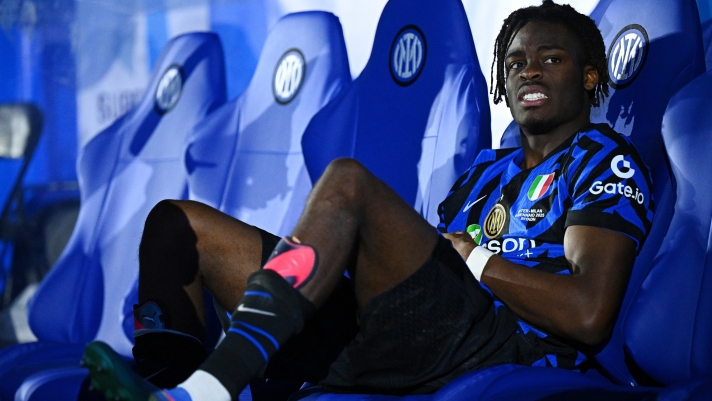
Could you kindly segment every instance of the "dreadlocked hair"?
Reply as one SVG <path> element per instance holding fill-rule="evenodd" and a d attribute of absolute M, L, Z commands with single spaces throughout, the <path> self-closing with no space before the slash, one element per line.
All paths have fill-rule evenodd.
<path fill-rule="evenodd" d="M 533 6 L 516 10 L 505 19 L 494 45 L 494 58 L 491 69 L 491 83 L 490 94 L 493 94 L 493 100 L 495 104 L 501 103 L 503 94 L 508 107 L 509 101 L 505 87 L 505 61 L 506 53 L 517 32 L 529 22 L 538 21 L 543 21 L 562 24 L 577 35 L 580 43 L 584 46 L 582 65 L 589 65 L 597 69 L 599 81 L 595 88 L 587 92 L 592 106 L 597 107 L 609 93 L 608 88 L 609 77 L 604 42 L 599 30 L 591 18 L 578 12 L 569 5 L 562 5 L 556 4 L 551 0 L 544 0 L 540 6 Z M 496 82 L 494 75 L 496 70 Z"/>

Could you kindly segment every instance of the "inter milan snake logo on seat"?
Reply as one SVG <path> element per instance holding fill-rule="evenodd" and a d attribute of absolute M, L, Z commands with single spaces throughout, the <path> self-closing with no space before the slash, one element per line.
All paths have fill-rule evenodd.
<path fill-rule="evenodd" d="M 627 26 L 620 31 L 609 48 L 609 52 L 608 56 L 610 81 L 611 85 L 614 89 L 622 89 L 631 84 L 643 68 L 647 56 L 649 39 L 646 31 L 642 26 L 635 24 Z"/>
<path fill-rule="evenodd" d="M 158 84 L 155 95 L 155 110 L 160 114 L 168 113 L 177 103 L 180 97 L 182 91 L 184 78 L 181 67 L 177 65 L 171 65 L 164 73 Z"/>
<path fill-rule="evenodd" d="M 397 34 L 391 47 L 390 56 L 390 69 L 391 75 L 396 83 L 402 86 L 406 86 L 412 84 L 418 77 L 422 71 L 424 66 L 427 54 L 427 47 L 423 33 L 416 26 L 410 25 L 405 27 Z"/>
<path fill-rule="evenodd" d="M 303 55 L 298 49 L 290 49 L 280 59 L 277 64 L 274 74 L 273 85 L 273 93 L 277 102 L 281 104 L 287 104 L 297 95 L 302 84 L 306 73 L 306 63 Z"/>

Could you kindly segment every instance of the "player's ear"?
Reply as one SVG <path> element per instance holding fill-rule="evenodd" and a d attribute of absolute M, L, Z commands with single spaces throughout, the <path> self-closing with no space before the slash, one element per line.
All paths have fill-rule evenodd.
<path fill-rule="evenodd" d="M 590 91 L 595 88 L 599 81 L 599 76 L 597 70 L 592 66 L 588 65 L 584 67 L 584 87 L 586 91 Z"/>

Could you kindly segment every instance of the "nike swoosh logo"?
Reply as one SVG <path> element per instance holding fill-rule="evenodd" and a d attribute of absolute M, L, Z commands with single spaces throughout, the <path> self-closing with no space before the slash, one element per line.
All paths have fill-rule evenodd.
<path fill-rule="evenodd" d="M 146 380 L 148 380 L 164 371 L 169 368 L 167 367 L 163 367 L 165 368 L 161 369 L 154 373 L 144 378 Z"/>
<path fill-rule="evenodd" d="M 245 305 L 243 304 L 239 304 L 237 308 L 237 311 L 242 312 L 254 313 L 259 314 L 270 316 L 276 316 L 276 314 L 274 313 L 258 309 L 251 308 L 243 306 Z"/>
<path fill-rule="evenodd" d="M 472 202 L 467 204 L 463 210 L 463 212 L 467 212 L 470 208 L 480 201 L 486 197 L 488 196 L 486 194 L 478 199 Z"/>

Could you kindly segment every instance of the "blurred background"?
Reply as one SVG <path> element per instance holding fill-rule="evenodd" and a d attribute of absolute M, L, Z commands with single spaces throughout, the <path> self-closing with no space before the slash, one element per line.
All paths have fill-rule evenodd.
<path fill-rule="evenodd" d="M 0 204 L 3 208 L 0 228 L 0 345 L 33 340 L 24 316 L 24 308 L 36 285 L 56 261 L 70 236 L 79 211 L 79 195 L 75 168 L 77 149 L 133 107 L 142 97 L 158 55 L 171 38 L 186 32 L 211 31 L 218 34 L 225 50 L 228 100 L 239 96 L 250 81 L 267 33 L 279 18 L 288 13 L 309 10 L 326 10 L 338 16 L 343 28 L 352 78 L 358 76 L 369 58 L 377 23 L 387 0 L 0 0 L 0 104 L 32 104 L 32 112 L 40 112 L 42 120 L 33 153 L 24 154 L 28 162 L 0 172 Z M 537 0 L 463 0 L 473 35 L 482 71 L 489 84 L 494 40 L 505 17 L 516 8 L 541 3 Z M 491 106 L 493 143 L 495 147 L 511 118 L 505 105 Z M 697 0 L 705 38 L 712 36 L 712 7 L 709 0 Z M 0 145 L 7 149 L 0 157 L 11 158 L 9 132 L 18 126 L 0 126 Z M 596 6 L 597 0 L 574 0 L 569 4 L 587 15 Z M 712 55 L 706 54 L 707 65 L 712 65 Z"/>

